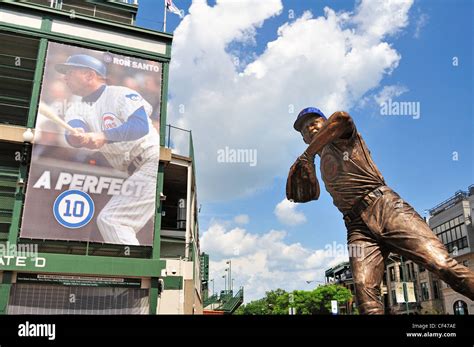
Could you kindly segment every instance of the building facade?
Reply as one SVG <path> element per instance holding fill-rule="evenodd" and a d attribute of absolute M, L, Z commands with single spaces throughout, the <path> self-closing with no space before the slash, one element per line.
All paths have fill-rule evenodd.
<path fill-rule="evenodd" d="M 432 230 L 446 247 L 452 257 L 472 271 L 474 271 L 474 232 L 472 224 L 472 215 L 474 211 L 474 185 L 470 185 L 466 191 L 458 191 L 453 196 L 429 210 L 429 224 Z M 437 280 L 441 287 L 442 294 L 444 301 L 444 312 L 447 314 L 474 314 L 474 302 L 468 298 L 452 290 L 448 285 L 441 281 Z"/>
<path fill-rule="evenodd" d="M 138 1 L 46 1 L 0 2 L 0 204 L 0 314 L 155 314 L 166 313 L 185 314 L 202 313 L 203 305 L 201 278 L 197 198 L 193 147 L 191 132 L 167 125 L 167 94 L 172 35 L 134 26 Z M 143 118 L 149 135 L 156 132 L 156 136 L 137 140 L 138 144 L 129 150 L 123 145 L 125 158 L 112 151 L 74 149 L 68 136 L 72 133 L 63 124 L 71 119 L 69 103 L 80 103 L 70 84 L 71 67 L 74 63 L 87 83 L 104 78 L 108 86 L 90 102 L 97 110 L 105 92 L 122 91 L 119 97 L 127 102 L 123 108 L 139 104 L 149 118 Z M 132 209 L 122 208 L 120 215 L 130 223 L 120 224 L 123 230 L 117 230 L 116 215 L 104 212 L 116 195 L 126 199 L 134 182 L 136 199 Z M 103 133 L 126 123 L 118 109 L 117 114 L 103 112 L 100 122 Z M 138 213 L 141 202 L 138 188 L 153 192 L 152 207 L 150 219 Z M 149 164 L 143 157 L 158 158 L 155 166 L 149 166 L 148 177 L 155 177 L 147 184 L 127 180 Z M 72 113 L 73 121 L 90 122 L 85 110 L 80 110 L 81 118 Z M 131 234 L 129 239 L 114 239 L 110 230 Z M 63 107 L 59 101 L 64 101 L 63 113 L 47 111 L 53 106 Z M 111 148 L 115 142 L 132 140 L 115 139 L 105 143 Z M 114 98 L 102 102 L 115 108 Z M 108 88 L 109 84 L 121 86 L 115 89 Z M 130 229 L 137 230 L 136 236 L 130 233 Z M 50 183 L 57 177 L 57 185 Z M 67 76 L 64 82 L 60 74 Z M 137 149 L 144 150 L 135 155 Z"/>
<path fill-rule="evenodd" d="M 385 284 L 385 310 L 387 314 L 444 314 L 444 309 L 439 280 L 431 273 L 410 260 L 405 260 L 401 257 L 392 253 L 385 262 L 385 276 L 384 280 Z"/>
<path fill-rule="evenodd" d="M 352 294 L 352 300 L 347 303 L 347 305 L 343 306 L 340 305 L 338 309 L 340 314 L 353 314 L 355 306 L 355 288 L 353 276 L 351 267 L 349 261 L 340 263 L 325 271 L 325 284 L 336 284 L 341 285 L 350 290 Z"/>

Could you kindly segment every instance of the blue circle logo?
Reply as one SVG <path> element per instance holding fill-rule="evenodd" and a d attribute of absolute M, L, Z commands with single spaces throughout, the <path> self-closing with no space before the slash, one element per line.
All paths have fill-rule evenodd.
<path fill-rule="evenodd" d="M 67 228 L 73 229 L 82 227 L 88 224 L 94 215 L 94 203 L 91 197 L 85 192 L 78 190 L 69 190 L 60 194 L 56 199 L 53 206 L 53 210 L 54 216 L 58 223 Z"/>

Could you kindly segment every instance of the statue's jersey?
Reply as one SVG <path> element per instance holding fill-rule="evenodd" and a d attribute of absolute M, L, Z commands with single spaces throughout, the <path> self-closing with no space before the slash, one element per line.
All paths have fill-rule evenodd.
<path fill-rule="evenodd" d="M 354 126 L 351 136 L 346 139 L 341 138 L 334 141 L 324 147 L 321 152 L 321 168 L 322 178 L 328 191 L 332 197 L 334 205 L 343 213 L 349 211 L 359 199 L 363 197 L 373 190 L 385 184 L 383 177 L 371 158 L 370 153 L 363 139 Z"/>

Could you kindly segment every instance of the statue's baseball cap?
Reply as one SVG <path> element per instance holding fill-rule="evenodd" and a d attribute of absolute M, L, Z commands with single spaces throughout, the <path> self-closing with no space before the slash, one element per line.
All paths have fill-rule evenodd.
<path fill-rule="evenodd" d="M 294 129 L 299 132 L 301 132 L 302 125 L 303 125 L 306 120 L 310 117 L 321 117 L 327 120 L 325 116 L 322 112 L 322 111 L 315 107 L 308 107 L 304 109 L 298 114 L 297 118 L 294 123 Z"/>

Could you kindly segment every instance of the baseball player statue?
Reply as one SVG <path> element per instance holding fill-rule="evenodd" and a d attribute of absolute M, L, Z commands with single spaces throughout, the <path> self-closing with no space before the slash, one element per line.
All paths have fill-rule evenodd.
<path fill-rule="evenodd" d="M 133 187 L 139 185 L 142 189 L 140 195 L 132 194 L 119 194 L 112 197 L 97 217 L 98 228 L 105 242 L 119 244 L 140 245 L 136 235 L 154 215 L 156 190 L 157 172 L 159 161 L 159 134 L 152 124 L 150 117 L 152 110 L 151 105 L 134 90 L 120 86 L 110 86 L 106 84 L 106 66 L 99 60 L 86 54 L 77 54 L 69 57 L 65 63 L 56 65 L 56 70 L 65 76 L 65 82 L 73 94 L 82 98 L 66 110 L 65 121 L 77 131 L 66 133 L 66 140 L 72 146 L 78 148 L 82 147 L 100 151 L 112 167 L 121 171 L 127 172 L 129 176 L 123 185 Z"/>
<path fill-rule="evenodd" d="M 474 273 L 450 257 L 444 246 L 417 212 L 395 192 L 387 186 L 383 177 L 373 161 L 366 145 L 349 114 L 345 112 L 336 112 L 327 119 L 319 109 L 312 107 L 302 109 L 293 125 L 309 146 L 291 167 L 287 182 L 287 198 L 296 202 L 305 202 L 319 198 L 319 189 L 314 166 L 314 158 L 317 153 L 321 157 L 321 174 L 326 188 L 332 197 L 334 205 L 342 212 L 346 227 L 350 260 L 355 286 L 356 298 L 361 314 L 384 314 L 383 306 L 380 296 L 380 286 L 384 272 L 384 260 L 392 251 L 413 261 L 434 273 L 456 291 L 474 301 Z"/>

